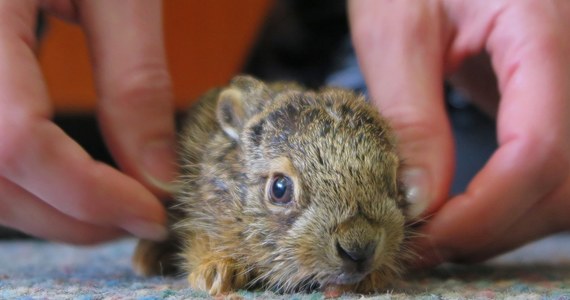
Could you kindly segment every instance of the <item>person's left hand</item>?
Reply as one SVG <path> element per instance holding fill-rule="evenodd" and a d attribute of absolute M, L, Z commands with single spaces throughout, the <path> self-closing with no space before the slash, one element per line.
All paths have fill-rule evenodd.
<path fill-rule="evenodd" d="M 420 232 L 426 236 L 418 246 L 423 265 L 432 265 L 445 261 L 474 261 L 488 258 L 554 232 L 570 229 L 570 91 L 570 2 L 566 0 L 554 1 L 465 1 L 443 0 L 424 1 L 352 0 L 349 4 L 350 20 L 355 48 L 374 104 L 391 120 L 400 142 L 401 152 L 406 163 L 413 213 L 430 218 Z M 461 195 L 447 199 L 454 166 L 453 142 L 448 118 L 443 105 L 443 79 L 457 69 L 465 59 L 483 52 L 488 51 L 501 94 L 500 102 L 475 97 L 476 104 L 497 115 L 497 132 L 499 147 Z"/>

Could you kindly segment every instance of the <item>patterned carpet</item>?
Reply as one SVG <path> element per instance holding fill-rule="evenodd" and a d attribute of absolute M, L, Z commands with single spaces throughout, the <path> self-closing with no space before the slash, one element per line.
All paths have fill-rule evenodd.
<path fill-rule="evenodd" d="M 130 258 L 134 245 L 134 240 L 124 240 L 91 248 L 79 248 L 58 244 L 29 240 L 0 241 L 0 299 L 192 299 L 208 297 L 205 293 L 194 291 L 186 287 L 185 280 L 180 278 L 140 278 L 133 273 L 130 267 Z M 437 269 L 411 275 L 396 289 L 388 293 L 369 296 L 353 295 L 346 295 L 342 298 L 400 299 L 570 299 L 570 235 L 557 235 L 523 248 L 482 265 L 466 266 L 443 266 Z M 257 299 L 323 299 L 322 293 L 289 295 L 278 295 L 266 292 L 239 292 L 232 298 Z"/>

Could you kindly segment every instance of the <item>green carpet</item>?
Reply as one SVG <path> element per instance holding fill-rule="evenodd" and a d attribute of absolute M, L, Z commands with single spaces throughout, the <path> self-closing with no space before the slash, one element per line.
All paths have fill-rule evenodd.
<path fill-rule="evenodd" d="M 136 276 L 130 268 L 130 258 L 134 245 L 134 240 L 125 240 L 90 248 L 81 248 L 47 242 L 24 240 L 0 241 L 0 299 L 191 299 L 208 297 L 205 293 L 194 291 L 186 287 L 185 279 L 160 277 L 144 278 Z M 368 296 L 354 295 L 346 295 L 342 298 L 369 299 L 570 299 L 570 235 L 558 235 L 528 246 L 484 264 L 468 266 L 445 265 L 433 270 L 411 274 L 400 285 L 388 293 Z M 248 292 L 242 291 L 234 295 L 247 299 L 322 299 L 322 293 L 287 295 L 278 295 L 266 292 Z"/>

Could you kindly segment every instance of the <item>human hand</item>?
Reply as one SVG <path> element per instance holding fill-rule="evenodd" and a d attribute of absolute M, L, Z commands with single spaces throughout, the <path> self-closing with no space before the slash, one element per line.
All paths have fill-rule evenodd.
<path fill-rule="evenodd" d="M 443 0 L 423 1 L 351 0 L 348 5 L 354 44 L 373 102 L 391 121 L 398 135 L 402 154 L 407 166 L 404 178 L 410 186 L 411 213 L 431 217 L 420 231 L 427 237 L 418 244 L 422 265 L 432 265 L 445 261 L 477 261 L 508 250 L 551 233 L 570 229 L 570 141 L 570 33 L 570 1 L 465 1 Z M 453 73 L 466 58 L 477 55 L 483 51 L 488 51 L 500 92 L 500 101 L 475 96 L 475 103 L 496 114 L 499 147 L 484 167 L 470 183 L 465 192 L 446 201 L 454 166 L 453 141 L 443 102 L 443 78 Z"/>
<path fill-rule="evenodd" d="M 123 1 L 99 0 L 71 1 L 0 0 L 0 224 L 18 229 L 32 235 L 53 240 L 79 244 L 89 244 L 107 240 L 123 235 L 125 231 L 143 238 L 158 239 L 165 237 L 165 212 L 159 200 L 150 190 L 161 196 L 151 181 L 169 182 L 175 173 L 173 109 L 170 84 L 162 41 L 160 0 L 127 0 Z M 34 28 L 39 7 L 59 17 L 78 22 L 83 27 L 89 42 L 99 98 L 98 116 L 105 139 L 114 157 L 126 174 L 93 160 L 86 152 L 51 121 L 53 112 L 39 66 L 34 55 L 35 39 Z"/>

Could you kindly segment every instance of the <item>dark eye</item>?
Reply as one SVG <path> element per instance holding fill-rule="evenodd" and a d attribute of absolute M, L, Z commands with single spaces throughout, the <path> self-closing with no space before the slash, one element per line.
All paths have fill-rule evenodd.
<path fill-rule="evenodd" d="M 275 175 L 272 179 L 270 187 L 270 200 L 273 204 L 280 205 L 285 205 L 291 202 L 293 197 L 293 184 L 292 180 L 288 177 L 284 175 Z"/>

